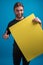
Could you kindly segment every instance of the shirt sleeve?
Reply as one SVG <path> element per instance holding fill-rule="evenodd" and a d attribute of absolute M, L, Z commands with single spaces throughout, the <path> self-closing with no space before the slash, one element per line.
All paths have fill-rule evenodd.
<path fill-rule="evenodd" d="M 9 29 L 10 25 L 11 24 L 8 24 L 7 28 L 6 31 L 7 29 L 7 34 L 11 35 L 9 34 L 11 33 Z"/>

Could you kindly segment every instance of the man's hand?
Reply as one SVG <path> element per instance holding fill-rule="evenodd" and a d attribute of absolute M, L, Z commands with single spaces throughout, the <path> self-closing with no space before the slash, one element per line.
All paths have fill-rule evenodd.
<path fill-rule="evenodd" d="M 4 39 L 6 39 L 10 36 L 7 34 L 7 30 L 6 32 L 3 36 Z"/>
<path fill-rule="evenodd" d="M 33 19 L 33 23 L 34 22 L 41 24 L 41 20 L 37 17 Z"/>

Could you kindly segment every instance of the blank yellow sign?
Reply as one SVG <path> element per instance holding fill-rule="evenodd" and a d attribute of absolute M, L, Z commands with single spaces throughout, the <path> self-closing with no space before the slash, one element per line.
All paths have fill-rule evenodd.
<path fill-rule="evenodd" d="M 43 53 L 43 32 L 41 26 L 37 23 L 33 23 L 32 21 L 35 17 L 34 13 L 33 15 L 32 13 L 31 15 L 25 18 L 19 22 L 9 28 L 11 32 L 12 36 L 13 36 L 17 43 L 17 44 L 25 57 L 27 61 L 29 61 L 41 54 Z"/>

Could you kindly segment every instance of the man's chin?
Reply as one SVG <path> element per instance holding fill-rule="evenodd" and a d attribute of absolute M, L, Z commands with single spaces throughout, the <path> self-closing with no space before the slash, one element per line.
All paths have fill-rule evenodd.
<path fill-rule="evenodd" d="M 21 15 L 16 15 L 17 18 L 20 19 L 22 18 L 23 14 Z"/>

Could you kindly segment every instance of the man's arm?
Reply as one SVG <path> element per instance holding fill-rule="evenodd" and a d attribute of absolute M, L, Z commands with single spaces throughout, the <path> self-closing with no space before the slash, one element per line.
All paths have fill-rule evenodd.
<path fill-rule="evenodd" d="M 6 31 L 3 36 L 4 39 L 8 39 L 10 34 L 11 33 L 9 29 L 10 23 L 9 23 L 7 27 Z"/>

